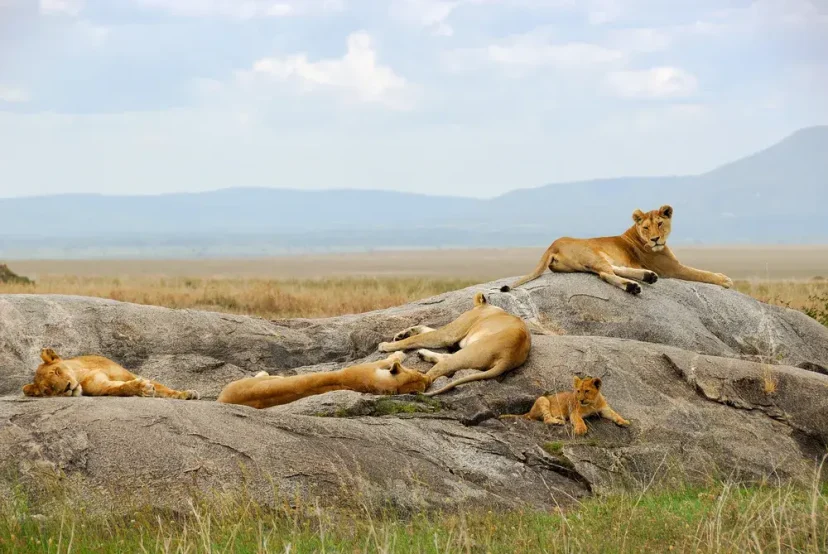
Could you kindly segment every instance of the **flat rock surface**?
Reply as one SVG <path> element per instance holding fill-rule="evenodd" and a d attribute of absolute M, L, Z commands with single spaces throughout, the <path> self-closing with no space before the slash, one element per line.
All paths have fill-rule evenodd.
<path fill-rule="evenodd" d="M 653 481 L 682 482 L 721 478 L 809 481 L 828 443 L 828 330 L 801 313 L 764 304 L 739 293 L 704 284 L 662 279 L 635 298 L 588 275 L 548 275 L 508 294 L 497 290 L 512 279 L 489 283 L 386 310 L 327 319 L 275 321 L 191 310 L 175 310 L 81 297 L 0 295 L 0 463 L 26 487 L 34 487 L 46 472 L 101 492 L 88 498 L 102 504 L 118 495 L 141 497 L 158 506 L 180 506 L 189 491 L 243 490 L 262 502 L 279 502 L 299 496 L 338 506 L 361 505 L 409 510 L 471 506 L 551 508 L 590 493 L 642 488 Z M 469 384 L 434 398 L 416 396 L 376 397 L 341 390 L 262 411 L 212 402 L 225 383 L 263 370 L 281 375 L 330 370 L 378 357 L 377 344 L 412 324 L 443 325 L 471 307 L 474 291 L 486 291 L 490 302 L 529 320 L 534 346 L 526 364 L 496 381 Z M 20 390 L 33 374 L 41 347 L 52 347 L 65 357 L 94 353 L 110 357 L 134 372 L 178 388 L 197 388 L 203 395 L 201 402 L 142 398 L 88 398 L 25 399 Z M 512 419 L 499 421 L 498 414 L 526 412 L 538 394 L 570 388 L 573 375 L 602 376 L 608 402 L 633 424 L 627 429 L 599 419 L 588 419 L 589 434 L 573 438 L 570 428 Z M 411 354 L 404 364 L 424 370 L 429 366 Z"/>

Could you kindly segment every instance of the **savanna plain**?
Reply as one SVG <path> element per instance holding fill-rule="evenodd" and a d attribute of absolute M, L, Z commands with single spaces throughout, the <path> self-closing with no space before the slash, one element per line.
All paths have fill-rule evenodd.
<path fill-rule="evenodd" d="M 819 553 L 828 551 L 828 486 L 816 471 L 808 488 L 773 482 L 740 484 L 712 474 L 707 486 L 689 485 L 664 489 L 654 484 L 642 492 L 596 496 L 555 512 L 482 512 L 397 514 L 366 508 L 359 513 L 339 513 L 294 501 L 281 507 L 265 507 L 246 500 L 244 493 L 195 496 L 188 511 L 163 513 L 138 506 L 117 514 L 89 513 L 62 496 L 59 490 L 50 491 L 50 503 L 36 502 L 16 490 L 0 499 L 0 552 L 478 552 L 757 552 L 796 552 Z M 270 318 L 323 317 L 385 308 L 502 277 L 522 275 L 533 268 L 544 248 L 496 250 L 382 252 L 258 259 L 182 260 L 6 260 L 11 270 L 34 281 L 0 283 L 1 294 L 74 294 L 171 307 L 199 309 Z M 681 260 L 690 265 L 727 274 L 735 280 L 735 289 L 765 302 L 800 310 L 828 326 L 828 247 L 775 246 L 771 247 L 696 247 L 675 249 Z"/>

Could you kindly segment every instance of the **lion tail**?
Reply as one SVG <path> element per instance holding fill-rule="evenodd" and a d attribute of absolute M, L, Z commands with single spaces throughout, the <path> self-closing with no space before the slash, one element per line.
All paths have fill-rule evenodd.
<path fill-rule="evenodd" d="M 505 414 L 498 416 L 498 419 L 530 419 L 529 414 L 530 413 L 525 413 L 527 414 Z"/>
<path fill-rule="evenodd" d="M 520 279 L 511 286 L 505 285 L 500 288 L 501 292 L 507 292 L 514 288 L 540 277 L 550 265 L 555 254 L 550 246 L 546 251 L 541 258 L 538 264 L 532 273 Z"/>

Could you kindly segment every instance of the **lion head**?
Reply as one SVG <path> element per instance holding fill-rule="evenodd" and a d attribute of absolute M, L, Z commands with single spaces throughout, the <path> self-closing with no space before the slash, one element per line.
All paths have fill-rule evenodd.
<path fill-rule="evenodd" d="M 671 221 L 673 213 L 673 208 L 667 204 L 657 210 L 653 210 L 645 213 L 638 209 L 633 212 L 633 217 L 637 233 L 645 245 L 655 252 L 659 252 L 666 246 L 666 242 L 671 230 Z"/>
<path fill-rule="evenodd" d="M 81 396 L 82 388 L 78 382 L 74 373 L 52 349 L 42 349 L 41 354 L 42 363 L 36 370 L 33 383 L 23 386 L 23 393 L 27 396 L 38 397 L 61 396 Z"/>
<path fill-rule="evenodd" d="M 587 377 L 581 380 L 577 375 L 574 379 L 574 388 L 576 397 L 579 403 L 583 406 L 589 406 L 595 403 L 600 394 L 600 389 L 602 382 L 600 378 L 595 378 Z"/>
<path fill-rule="evenodd" d="M 396 390 L 398 394 L 404 394 L 418 392 L 424 392 L 430 384 L 430 380 L 423 374 L 418 371 L 403 366 L 399 361 L 395 361 L 390 369 L 388 370 L 397 385 Z"/>

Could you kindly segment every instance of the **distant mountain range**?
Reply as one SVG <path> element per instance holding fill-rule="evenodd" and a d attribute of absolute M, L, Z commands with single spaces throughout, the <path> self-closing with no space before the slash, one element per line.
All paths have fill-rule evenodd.
<path fill-rule="evenodd" d="M 497 247 L 546 245 L 557 237 L 620 233 L 629 226 L 634 208 L 652 209 L 669 202 L 675 209 L 673 244 L 729 244 L 828 243 L 828 125 L 803 129 L 764 150 L 701 175 L 660 177 L 630 177 L 552 184 L 536 188 L 516 190 L 489 200 L 365 190 L 306 191 L 286 189 L 233 188 L 203 193 L 144 196 L 111 196 L 86 194 L 0 199 L 0 258 L 65 257 L 190 257 L 268 255 L 294 252 L 447 247 Z"/>

